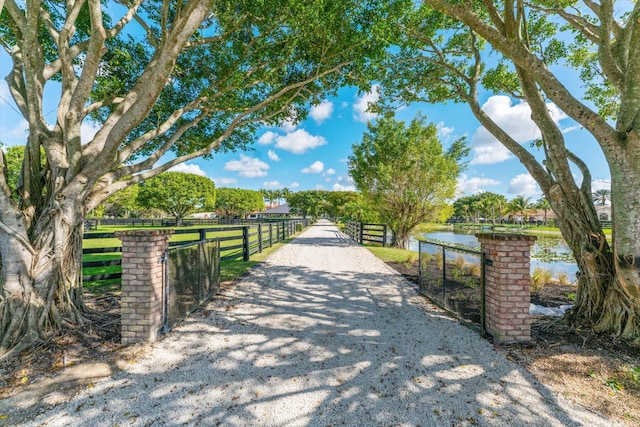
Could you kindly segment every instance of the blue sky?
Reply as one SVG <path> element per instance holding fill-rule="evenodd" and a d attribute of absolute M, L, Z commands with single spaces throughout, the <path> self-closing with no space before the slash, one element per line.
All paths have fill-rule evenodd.
<path fill-rule="evenodd" d="M 377 89 L 374 85 L 370 92 L 358 94 L 355 89 L 346 88 L 341 90 L 336 97 L 326 99 L 319 105 L 312 108 L 308 118 L 300 124 L 287 123 L 279 127 L 262 128 L 256 135 L 253 151 L 217 154 L 210 160 L 197 159 L 180 166 L 177 170 L 200 174 L 213 179 L 218 187 L 237 187 L 251 189 L 273 189 L 286 187 L 293 191 L 317 189 L 332 190 L 355 190 L 348 173 L 347 157 L 351 154 L 352 145 L 361 141 L 368 120 L 375 120 L 375 116 L 367 111 L 368 103 L 377 100 Z M 505 195 L 509 200 L 521 194 L 535 200 L 541 196 L 539 188 L 521 164 L 479 125 L 465 104 L 430 105 L 416 104 L 398 111 L 397 118 L 410 122 L 419 112 L 438 126 L 441 139 L 446 147 L 455 139 L 466 135 L 471 149 L 467 168 L 459 178 L 458 195 L 468 195 L 484 191 L 489 191 Z M 566 135 L 568 147 L 584 159 L 591 168 L 594 190 L 610 187 L 609 171 L 601 151 L 592 137 L 550 103 L 550 109 Z M 482 101 L 484 110 L 522 144 L 527 144 L 539 136 L 539 132 L 529 118 L 529 109 L 525 103 L 502 96 L 486 96 Z M 16 112 L 5 81 L 0 79 L 0 140 L 7 145 L 23 144 L 26 134 L 26 122 Z M 53 122 L 55 118 L 55 97 L 47 97 L 45 116 Z M 83 140 L 89 140 L 95 131 L 95 125 L 87 122 L 83 127 Z M 7 71 L 6 66 L 0 66 L 3 78 Z"/>

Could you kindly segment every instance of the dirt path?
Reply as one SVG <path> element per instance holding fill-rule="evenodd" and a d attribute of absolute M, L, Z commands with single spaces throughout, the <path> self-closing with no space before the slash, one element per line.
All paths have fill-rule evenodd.
<path fill-rule="evenodd" d="M 615 423 L 568 402 L 554 394 L 472 332 L 427 303 L 408 283 L 365 249 L 356 245 L 330 224 L 321 222 L 269 257 L 267 261 L 208 305 L 202 313 L 192 316 L 160 342 L 153 345 L 153 350 L 109 377 L 97 382 L 68 401 L 40 414 L 30 414 L 22 425 L 64 426 L 69 425 L 111 426 L 117 425 L 326 426 L 344 425 L 391 426 L 463 426 L 467 425 L 610 426 Z"/>

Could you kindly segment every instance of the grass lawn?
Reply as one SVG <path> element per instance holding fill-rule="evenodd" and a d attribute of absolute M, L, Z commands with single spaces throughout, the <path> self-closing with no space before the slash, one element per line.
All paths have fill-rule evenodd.
<path fill-rule="evenodd" d="M 418 254 L 417 252 L 399 248 L 389 247 L 385 247 L 370 245 L 365 245 L 369 251 L 371 251 L 374 255 L 380 259 L 385 262 L 412 262 L 418 260 Z"/>

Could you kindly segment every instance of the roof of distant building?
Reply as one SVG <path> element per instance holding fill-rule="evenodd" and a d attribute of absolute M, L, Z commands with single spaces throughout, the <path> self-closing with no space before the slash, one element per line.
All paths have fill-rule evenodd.
<path fill-rule="evenodd" d="M 265 214 L 269 215 L 278 214 L 282 215 L 283 214 L 288 214 L 290 213 L 290 209 L 289 205 L 285 203 L 285 204 L 280 205 L 272 208 L 266 209 L 262 212 L 259 213 L 261 214 Z"/>

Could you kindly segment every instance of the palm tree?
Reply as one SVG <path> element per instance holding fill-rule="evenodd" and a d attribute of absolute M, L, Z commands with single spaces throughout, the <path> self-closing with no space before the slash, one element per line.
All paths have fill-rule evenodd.
<path fill-rule="evenodd" d="M 607 189 L 602 189 L 594 192 L 592 195 L 596 204 L 600 205 L 601 206 L 605 206 L 606 202 L 611 200 L 611 191 Z"/>
<path fill-rule="evenodd" d="M 290 190 L 286 187 L 281 190 L 281 196 L 284 200 L 286 204 L 288 198 L 290 194 Z"/>
<path fill-rule="evenodd" d="M 511 200 L 509 204 L 509 210 L 514 213 L 520 213 L 522 225 L 525 223 L 525 215 L 528 209 L 530 209 L 530 197 L 518 196 Z"/>
<path fill-rule="evenodd" d="M 549 202 L 543 195 L 536 203 L 535 207 L 538 209 L 542 209 L 544 212 L 544 225 L 547 225 L 547 213 L 551 208 Z"/>

